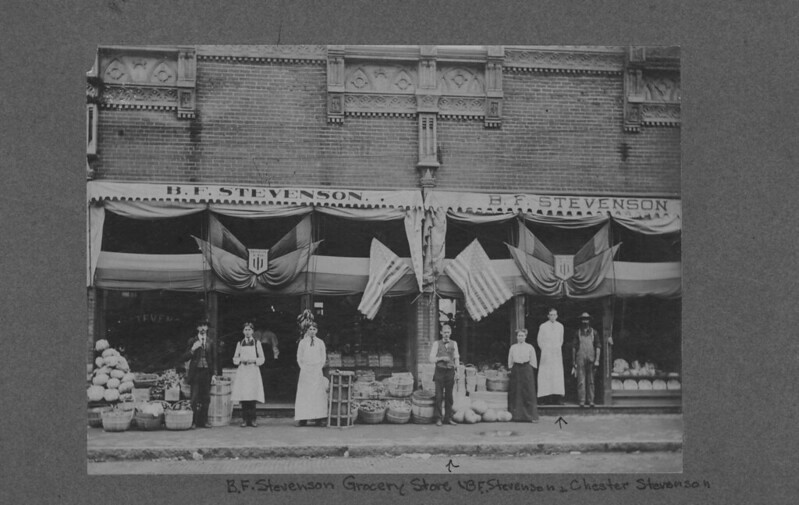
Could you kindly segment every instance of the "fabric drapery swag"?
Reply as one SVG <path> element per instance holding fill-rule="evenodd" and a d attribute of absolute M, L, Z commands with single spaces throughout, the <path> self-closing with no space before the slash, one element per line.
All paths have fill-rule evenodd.
<path fill-rule="evenodd" d="M 310 216 L 306 216 L 303 220 L 269 249 L 269 261 L 268 268 L 264 273 L 257 275 L 249 270 L 246 249 L 219 221 L 212 217 L 211 234 L 212 243 L 193 236 L 204 257 L 215 273 L 229 285 L 237 289 L 255 288 L 256 282 L 275 288 L 279 288 L 293 281 L 306 266 L 311 255 L 321 241 L 311 243 L 311 231 Z"/>

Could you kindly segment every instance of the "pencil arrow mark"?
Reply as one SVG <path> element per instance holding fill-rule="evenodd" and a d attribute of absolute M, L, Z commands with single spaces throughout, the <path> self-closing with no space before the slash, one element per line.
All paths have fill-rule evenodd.
<path fill-rule="evenodd" d="M 449 473 L 452 473 L 452 468 L 459 468 L 459 465 L 454 464 L 450 458 L 448 465 L 447 463 L 446 467 L 447 467 Z"/>
<path fill-rule="evenodd" d="M 558 416 L 560 417 L 554 422 L 557 424 L 558 424 L 560 429 L 562 429 L 562 425 L 564 424 L 568 424 L 562 416 Z"/>

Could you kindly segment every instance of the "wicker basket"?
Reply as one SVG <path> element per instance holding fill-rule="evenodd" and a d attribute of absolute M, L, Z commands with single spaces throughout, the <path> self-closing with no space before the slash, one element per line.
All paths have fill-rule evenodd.
<path fill-rule="evenodd" d="M 88 425 L 91 427 L 99 428 L 103 426 L 102 421 L 102 413 L 107 412 L 113 410 L 113 407 L 109 406 L 100 406 L 102 407 L 88 408 Z"/>
<path fill-rule="evenodd" d="M 394 376 L 388 379 L 388 392 L 391 396 L 398 397 L 409 397 L 413 392 L 413 379 L 399 376 Z"/>
<path fill-rule="evenodd" d="M 166 415 L 153 416 L 152 414 L 147 414 L 140 412 L 135 412 L 134 418 L 137 429 L 144 431 L 153 431 L 162 429 Z"/>
<path fill-rule="evenodd" d="M 367 412 L 359 409 L 359 419 L 362 423 L 367 424 L 378 424 L 382 423 L 385 418 L 386 410 L 385 408 L 376 412 Z"/>
<path fill-rule="evenodd" d="M 108 432 L 122 432 L 129 429 L 133 416 L 133 411 L 123 411 L 115 409 L 110 411 L 103 412 L 101 415 L 103 429 Z"/>
<path fill-rule="evenodd" d="M 167 430 L 187 430 L 191 428 L 193 421 L 193 412 L 190 410 L 169 410 L 165 412 L 165 426 Z"/>
<path fill-rule="evenodd" d="M 486 378 L 486 390 L 496 392 L 507 392 L 509 389 L 509 378 L 505 376 L 498 376 L 494 378 Z"/>

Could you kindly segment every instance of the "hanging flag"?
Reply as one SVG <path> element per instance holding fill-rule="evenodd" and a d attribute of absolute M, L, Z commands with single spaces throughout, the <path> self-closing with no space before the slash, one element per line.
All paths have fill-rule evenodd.
<path fill-rule="evenodd" d="M 370 320 L 375 317 L 380 307 L 384 294 L 392 287 L 406 274 L 410 271 L 410 267 L 397 255 L 377 239 L 373 239 L 371 243 L 370 254 L 369 279 L 358 308 L 361 313 Z"/>
<path fill-rule="evenodd" d="M 533 256 L 546 263 L 551 265 L 555 265 L 555 259 L 553 254 L 527 227 L 522 220 L 518 221 L 519 233 L 519 248 L 528 254 Z"/>
<path fill-rule="evenodd" d="M 209 221 L 209 242 L 214 246 L 236 255 L 241 258 L 248 258 L 248 250 L 218 219 L 212 212 Z"/>
<path fill-rule="evenodd" d="M 609 221 L 596 233 L 592 239 L 585 244 L 581 248 L 574 256 L 574 265 L 579 265 L 585 262 L 603 252 L 610 247 L 609 240 Z"/>
<path fill-rule="evenodd" d="M 311 216 L 307 215 L 291 230 L 269 249 L 269 257 L 273 259 L 306 247 L 311 243 Z"/>
<path fill-rule="evenodd" d="M 476 238 L 472 243 L 447 265 L 445 272 L 462 291 L 465 299 L 465 305 L 473 320 L 478 321 L 492 312 L 506 301 L 511 298 L 512 294 L 504 282 L 492 267 L 490 260 Z"/>
<path fill-rule="evenodd" d="M 543 261 L 527 253 L 523 250 L 506 244 L 516 265 L 524 278 L 536 294 L 552 297 L 558 297 L 562 295 L 563 287 L 562 289 L 563 281 L 557 278 L 555 274 L 554 266 Z"/>

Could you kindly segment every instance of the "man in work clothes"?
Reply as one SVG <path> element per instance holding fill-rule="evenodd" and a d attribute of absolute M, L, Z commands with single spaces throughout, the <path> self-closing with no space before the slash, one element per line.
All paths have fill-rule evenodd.
<path fill-rule="evenodd" d="M 585 407 L 586 397 L 590 407 L 595 407 L 594 398 L 594 369 L 599 366 L 601 346 L 596 330 L 590 327 L 590 315 L 585 312 L 580 315 L 580 326 L 574 337 L 572 344 L 572 350 L 573 366 L 577 376 L 579 407 Z"/>
<path fill-rule="evenodd" d="M 197 323 L 197 335 L 191 338 L 188 343 L 188 349 L 182 357 L 182 361 L 189 360 L 186 381 L 191 387 L 191 405 L 194 413 L 192 428 L 199 427 L 212 428 L 208 420 L 208 413 L 210 402 L 210 393 L 211 381 L 215 368 L 215 349 L 213 343 L 207 338 L 208 328 L 208 322 L 204 320 Z"/>
<path fill-rule="evenodd" d="M 431 363 L 435 364 L 434 377 L 436 396 L 435 394 L 434 416 L 439 427 L 444 423 L 454 425 L 458 424 L 452 419 L 453 413 L 453 391 L 455 380 L 455 372 L 459 364 L 459 355 L 457 343 L 449 339 L 453 329 L 448 325 L 443 325 L 441 332 L 441 340 L 434 342 L 429 357 Z M 441 406 L 443 400 L 445 404 L 444 415 L 442 418 Z"/>

